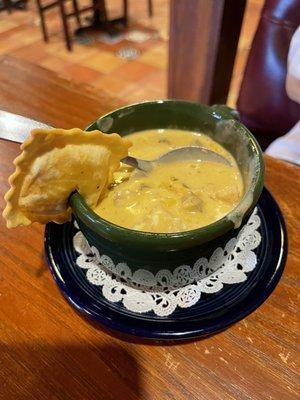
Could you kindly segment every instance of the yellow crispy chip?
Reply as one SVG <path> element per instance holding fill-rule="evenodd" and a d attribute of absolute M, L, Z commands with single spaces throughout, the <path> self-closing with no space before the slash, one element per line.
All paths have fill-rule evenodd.
<path fill-rule="evenodd" d="M 76 190 L 83 196 L 90 207 L 96 206 L 103 192 L 112 180 L 113 172 L 117 170 L 121 159 L 127 155 L 130 142 L 116 134 L 105 134 L 99 131 L 86 132 L 79 129 L 64 130 L 60 129 L 36 129 L 31 132 L 31 136 L 21 145 L 22 152 L 14 161 L 16 169 L 9 179 L 11 187 L 4 197 L 7 202 L 3 215 L 7 222 L 7 227 L 11 228 L 20 225 L 28 225 L 34 222 L 46 223 L 50 221 L 61 223 L 70 220 L 71 210 L 68 204 L 68 199 L 71 193 Z"/>

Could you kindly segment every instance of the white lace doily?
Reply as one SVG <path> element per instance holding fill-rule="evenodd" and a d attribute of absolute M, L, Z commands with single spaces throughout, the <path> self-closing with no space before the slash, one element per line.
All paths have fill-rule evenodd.
<path fill-rule="evenodd" d="M 257 259 L 254 251 L 259 245 L 262 237 L 258 231 L 260 224 L 260 219 L 255 209 L 248 222 L 239 232 L 237 236 L 228 241 L 224 248 L 218 247 L 209 258 L 200 258 L 192 265 L 183 265 L 176 268 L 173 273 L 165 269 L 161 269 L 158 273 L 154 274 L 144 269 L 139 269 L 133 273 L 126 263 L 119 263 L 115 265 L 111 258 L 99 252 L 94 246 L 90 246 L 80 230 L 73 237 L 74 248 L 79 254 L 76 261 L 77 266 L 86 270 L 86 280 L 102 289 L 102 295 L 111 302 L 122 302 L 125 308 L 131 311 L 139 313 L 146 313 L 152 311 L 159 316 L 166 316 L 172 314 L 177 307 L 186 308 L 191 307 L 199 301 L 202 293 L 214 293 L 220 291 L 225 284 L 234 284 L 245 281 L 248 273 L 256 267 Z"/>

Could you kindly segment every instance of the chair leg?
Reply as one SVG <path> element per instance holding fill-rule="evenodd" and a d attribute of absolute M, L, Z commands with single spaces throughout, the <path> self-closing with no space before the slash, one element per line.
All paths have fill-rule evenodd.
<path fill-rule="evenodd" d="M 80 12 L 79 11 L 77 0 L 72 0 L 74 10 L 76 19 L 79 27 L 81 26 Z"/>
<path fill-rule="evenodd" d="M 12 13 L 11 4 L 10 0 L 3 0 L 4 10 L 5 8 L 10 15 Z"/>
<path fill-rule="evenodd" d="M 154 16 L 153 15 L 153 5 L 152 0 L 148 0 L 148 12 L 150 17 Z"/>
<path fill-rule="evenodd" d="M 28 0 L 24 0 L 22 4 L 22 10 L 27 10 Z"/>
<path fill-rule="evenodd" d="M 41 24 L 43 35 L 44 41 L 47 42 L 48 42 L 48 38 L 49 40 L 47 29 L 44 15 L 43 11 L 41 11 L 40 16 Z"/>
<path fill-rule="evenodd" d="M 45 19 L 42 7 L 40 1 L 41 0 L 36 0 L 37 7 L 39 14 L 40 18 L 40 22 L 42 30 L 43 38 L 45 42 L 48 42 L 48 36 Z"/>
<path fill-rule="evenodd" d="M 93 4 L 94 14 L 93 20 L 96 25 L 100 23 L 101 24 L 105 27 L 104 28 L 108 26 L 108 20 L 107 13 L 105 5 L 105 0 L 93 0 Z"/>
<path fill-rule="evenodd" d="M 66 0 L 59 0 L 59 3 L 62 21 L 63 25 L 64 33 L 66 44 L 68 51 L 71 51 L 72 49 L 72 45 L 70 36 L 69 31 L 68 23 L 66 13 L 64 1 Z"/>
<path fill-rule="evenodd" d="M 124 26 L 127 27 L 128 25 L 128 0 L 123 0 L 123 10 Z"/>

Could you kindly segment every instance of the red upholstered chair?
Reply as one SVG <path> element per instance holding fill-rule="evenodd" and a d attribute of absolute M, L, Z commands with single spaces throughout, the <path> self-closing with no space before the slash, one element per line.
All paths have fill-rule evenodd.
<path fill-rule="evenodd" d="M 285 82 L 287 71 L 287 56 L 291 39 L 300 22 L 300 0 L 266 0 L 262 12 L 259 24 L 255 35 L 246 66 L 237 104 L 237 108 L 241 116 L 242 122 L 255 134 L 263 149 L 276 138 L 285 134 L 293 127 L 300 118 L 300 105 L 289 99 L 286 93 Z"/>

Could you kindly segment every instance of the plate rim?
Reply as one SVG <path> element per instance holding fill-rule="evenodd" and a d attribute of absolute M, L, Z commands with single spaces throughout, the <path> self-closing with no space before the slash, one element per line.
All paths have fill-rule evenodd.
<path fill-rule="evenodd" d="M 49 224 L 46 225 L 44 239 L 44 250 L 48 266 L 55 281 L 61 293 L 64 297 L 77 311 L 88 319 L 102 325 L 110 330 L 114 331 L 142 339 L 157 340 L 166 340 L 179 341 L 193 339 L 206 336 L 220 332 L 249 315 L 267 300 L 276 287 L 283 273 L 285 267 L 288 251 L 288 239 L 286 225 L 280 208 L 276 201 L 269 191 L 264 186 L 262 196 L 268 196 L 276 212 L 276 221 L 281 232 L 281 245 L 280 252 L 273 270 L 274 272 L 268 282 L 266 282 L 265 289 L 263 295 L 258 298 L 253 300 L 247 308 L 235 313 L 233 316 L 227 316 L 227 321 L 219 321 L 206 327 L 192 329 L 188 331 L 186 330 L 170 332 L 170 330 L 166 331 L 159 329 L 153 332 L 143 328 L 134 328 L 130 323 L 127 325 L 115 319 L 108 317 L 105 305 L 97 306 L 105 313 L 99 313 L 91 312 L 86 304 L 82 303 L 76 294 L 70 295 L 71 290 L 66 284 L 63 278 L 57 270 L 57 266 L 52 254 L 52 250 L 49 244 L 50 238 L 50 228 Z M 131 318 L 139 319 L 139 315 L 137 312 L 135 317 L 127 315 L 126 318 L 133 319 Z M 118 314 L 118 310 L 111 310 L 114 314 Z M 143 321 L 154 325 L 154 321 Z M 250 294 L 247 294 L 243 300 L 248 298 Z M 157 321 L 158 326 L 163 321 Z M 229 315 L 232 309 L 233 308 L 229 308 Z"/>

